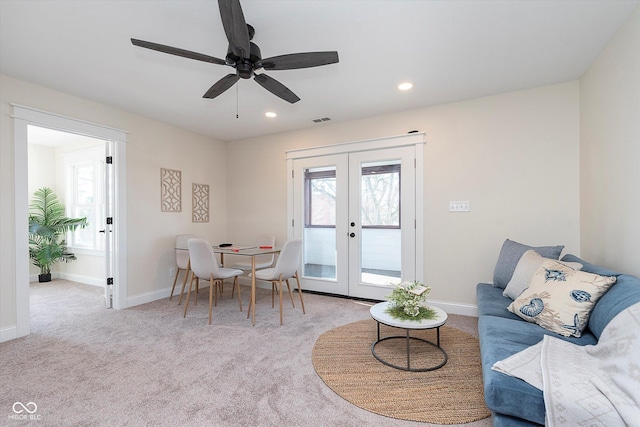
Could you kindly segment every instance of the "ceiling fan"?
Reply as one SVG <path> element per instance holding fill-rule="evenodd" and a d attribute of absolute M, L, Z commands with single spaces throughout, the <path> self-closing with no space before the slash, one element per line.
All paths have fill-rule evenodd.
<path fill-rule="evenodd" d="M 255 74 L 256 70 L 285 70 L 315 67 L 339 62 L 337 51 L 309 52 L 288 54 L 262 59 L 259 47 L 251 41 L 255 32 L 254 28 L 250 25 L 246 24 L 239 0 L 217 0 L 224 29 L 229 45 L 225 59 L 221 59 L 207 55 L 178 48 L 132 38 L 131 41 L 134 45 L 178 56 L 221 65 L 227 65 L 236 69 L 235 73 L 228 74 L 212 85 L 202 97 L 211 99 L 218 96 L 230 88 L 241 78 L 248 79 L 253 76 L 255 81 L 270 92 L 284 100 L 293 103 L 301 100 L 298 96 L 280 82 L 263 73 Z"/>

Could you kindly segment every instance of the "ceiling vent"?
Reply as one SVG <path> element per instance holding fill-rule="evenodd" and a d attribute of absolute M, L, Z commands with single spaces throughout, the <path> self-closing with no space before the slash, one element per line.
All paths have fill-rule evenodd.
<path fill-rule="evenodd" d="M 319 123 L 329 121 L 332 119 L 328 117 L 324 117 L 324 118 L 313 119 L 312 121 L 315 123 Z"/>

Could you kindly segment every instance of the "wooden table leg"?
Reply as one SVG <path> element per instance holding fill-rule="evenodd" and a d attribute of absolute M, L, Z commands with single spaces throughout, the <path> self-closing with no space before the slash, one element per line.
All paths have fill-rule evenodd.
<path fill-rule="evenodd" d="M 255 256 L 252 256 L 251 259 L 252 278 L 251 287 L 251 296 L 252 318 L 252 325 L 255 326 L 255 309 L 256 301 L 255 303 L 256 293 L 256 280 L 255 273 L 256 275 L 255 266 Z"/>

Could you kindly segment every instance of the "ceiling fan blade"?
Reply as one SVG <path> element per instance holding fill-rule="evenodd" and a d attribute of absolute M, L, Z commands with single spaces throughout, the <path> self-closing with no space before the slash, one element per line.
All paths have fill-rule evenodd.
<path fill-rule="evenodd" d="M 263 87 L 275 95 L 288 102 L 293 104 L 301 99 L 285 86 L 276 80 L 264 74 L 259 74 L 254 77 L 254 80 L 257 82 Z"/>
<path fill-rule="evenodd" d="M 310 52 L 289 54 L 271 57 L 261 60 L 259 64 L 266 70 L 282 70 L 306 68 L 326 65 L 340 62 L 339 61 L 338 52 L 334 51 L 328 51 L 324 52 Z"/>
<path fill-rule="evenodd" d="M 221 18 L 225 33 L 232 51 L 238 58 L 250 58 L 250 41 L 249 32 L 242 10 L 239 0 L 218 0 Z"/>
<path fill-rule="evenodd" d="M 203 98 L 213 99 L 221 94 L 233 86 L 240 78 L 237 74 L 228 74 L 213 85 L 211 87 L 203 96 Z"/>
<path fill-rule="evenodd" d="M 224 60 L 207 55 L 182 49 L 165 45 L 155 43 L 131 38 L 131 41 L 134 45 L 161 52 L 191 59 L 222 65 L 227 65 Z"/>

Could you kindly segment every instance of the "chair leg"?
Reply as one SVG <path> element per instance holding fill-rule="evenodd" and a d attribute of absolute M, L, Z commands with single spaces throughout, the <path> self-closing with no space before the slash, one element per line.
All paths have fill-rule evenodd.
<path fill-rule="evenodd" d="M 197 305 L 197 298 L 199 291 L 199 278 L 196 278 L 196 291 L 194 295 L 194 305 Z"/>
<path fill-rule="evenodd" d="M 295 279 L 296 277 L 298 293 L 300 298 L 303 314 L 306 314 L 303 300 L 302 291 L 301 289 L 299 277 L 297 271 L 294 275 Z"/>
<path fill-rule="evenodd" d="M 279 299 L 280 319 L 280 325 L 284 324 L 283 323 L 283 315 L 282 296 L 282 286 L 283 288 L 282 280 L 282 276 L 280 276 L 279 281 Z"/>
<path fill-rule="evenodd" d="M 179 274 L 181 269 L 177 267 L 175 277 L 173 283 L 171 292 L 169 300 L 170 302 L 172 299 L 172 298 L 175 288 Z"/>
<path fill-rule="evenodd" d="M 184 279 L 182 284 L 182 288 L 180 297 L 178 305 L 182 305 L 181 304 L 183 298 L 185 287 L 188 279 L 192 273 L 192 272 L 189 268 L 185 270 L 185 274 Z"/>
<path fill-rule="evenodd" d="M 216 306 L 217 308 L 218 295 L 216 291 L 219 291 L 219 288 L 222 284 L 222 280 L 217 279 L 213 279 L 213 275 L 211 275 L 211 280 L 216 282 L 216 287 L 212 290 L 214 290 L 213 299 L 214 297 L 214 306 Z"/>
<path fill-rule="evenodd" d="M 276 287 L 276 283 L 274 280 L 272 283 L 272 309 L 274 306 L 274 298 Z"/>
<path fill-rule="evenodd" d="M 183 318 L 186 318 L 186 314 L 188 309 L 189 302 L 191 290 L 193 286 L 193 281 L 195 280 L 197 281 L 198 280 L 197 276 L 194 275 L 192 278 L 190 283 L 185 306 Z"/>
<path fill-rule="evenodd" d="M 237 287 L 238 293 L 238 298 L 240 310 L 241 313 L 242 309 L 242 304 L 241 293 L 240 291 L 238 278 L 236 275 L 234 278 L 234 285 L 232 288 L 232 296 L 233 294 L 233 289 Z"/>
<path fill-rule="evenodd" d="M 288 292 L 292 303 L 292 307 L 295 308 L 295 306 L 292 294 L 291 288 L 289 282 L 288 278 L 286 281 L 285 281 L 288 288 Z"/>
<path fill-rule="evenodd" d="M 197 305 L 197 299 L 199 292 L 199 281 L 200 280 L 196 281 L 196 293 L 194 297 L 194 305 Z"/>
<path fill-rule="evenodd" d="M 210 281 L 209 288 L 209 307 L 208 320 L 208 324 L 211 325 L 212 315 L 212 302 L 215 290 L 214 285 L 215 282 L 212 275 L 210 277 L 209 283 Z M 216 303 L 217 301 L 217 293 L 216 295 Z"/>

